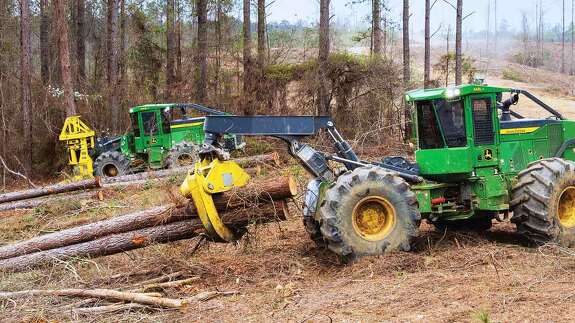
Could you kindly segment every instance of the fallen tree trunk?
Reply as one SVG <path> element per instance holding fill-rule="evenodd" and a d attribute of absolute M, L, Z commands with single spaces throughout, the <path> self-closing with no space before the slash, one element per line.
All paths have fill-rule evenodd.
<path fill-rule="evenodd" d="M 213 195 L 214 204 L 218 210 L 223 210 L 247 207 L 255 201 L 258 202 L 268 202 L 274 200 L 282 200 L 297 195 L 297 184 L 294 178 L 290 176 L 284 176 L 273 181 L 254 181 L 247 184 L 246 186 L 234 189 L 230 191 Z"/>
<path fill-rule="evenodd" d="M 205 231 L 199 218 L 194 217 L 182 221 L 106 236 L 90 241 L 24 255 L 0 260 L 0 270 L 15 272 L 28 270 L 55 262 L 66 261 L 78 257 L 95 257 L 104 256 L 144 247 L 154 243 L 163 243 L 192 238 Z M 254 222 L 267 222 L 279 219 L 286 219 L 288 210 L 285 200 L 263 205 L 257 211 L 252 208 L 235 210 L 221 215 L 223 222 L 231 228 L 239 228 Z"/>
<path fill-rule="evenodd" d="M 75 244 L 86 241 L 92 240 L 98 237 L 135 230 L 163 223 L 176 222 L 176 217 L 171 214 L 165 215 L 170 211 L 175 209 L 175 205 L 171 204 L 165 206 L 161 206 L 117 217 L 56 232 L 38 236 L 28 240 L 0 247 L 0 259 L 4 259 L 31 253 L 60 247 Z"/>
<path fill-rule="evenodd" d="M 123 292 L 107 289 L 95 289 L 91 290 L 83 289 L 63 289 L 59 290 L 29 290 L 13 292 L 0 292 L 0 299 L 10 299 L 37 296 L 58 296 L 95 298 L 119 301 L 134 302 L 139 304 L 156 306 L 166 308 L 180 308 L 189 302 L 187 300 L 148 296 L 142 293 Z"/>
<path fill-rule="evenodd" d="M 115 183 L 143 181 L 145 180 L 163 178 L 171 176 L 175 176 L 185 174 L 191 169 L 193 169 L 193 165 L 189 167 L 181 167 L 156 171 L 139 173 L 115 177 L 107 177 L 102 179 L 102 183 L 104 186 Z M 279 166 L 280 162 L 279 155 L 275 152 L 273 153 L 233 159 L 237 163 L 249 173 L 249 168 L 260 167 L 267 164 L 275 166 Z"/>
<path fill-rule="evenodd" d="M 82 192 L 71 194 L 60 195 L 52 196 L 39 197 L 31 199 L 16 201 L 5 203 L 0 204 L 0 211 L 6 211 L 18 209 L 29 209 L 33 208 L 53 202 L 74 199 L 72 200 L 85 199 L 95 199 L 99 200 L 103 198 L 101 195 L 100 191 L 95 192 L 93 191 L 86 192 Z"/>
<path fill-rule="evenodd" d="M 92 179 L 69 183 L 60 184 L 56 184 L 39 188 L 22 191 L 11 192 L 0 195 L 0 203 L 3 203 L 28 199 L 43 196 L 67 192 L 96 188 L 100 187 L 100 182 L 99 178 Z"/>
<path fill-rule="evenodd" d="M 142 174 L 125 175 L 128 176 L 132 176 L 129 178 L 124 178 L 124 180 L 118 181 L 113 181 L 109 182 L 106 180 L 102 185 L 103 188 L 110 188 L 132 186 L 147 184 L 153 181 L 160 181 L 165 179 L 169 176 L 158 176 L 152 173 L 140 173 Z M 261 172 L 261 166 L 256 166 L 254 167 L 243 169 L 252 177 L 256 177 L 260 176 Z M 181 176 L 181 180 L 183 180 L 185 176 L 188 169 L 187 168 L 185 172 L 177 174 L 171 174 L 170 176 Z"/>
<path fill-rule="evenodd" d="M 175 210 L 176 206 L 171 204 L 120 216 L 106 220 L 80 226 L 36 237 L 28 240 L 5 246 L 0 247 L 0 259 L 5 259 L 40 251 L 52 249 L 92 240 L 101 237 L 124 232 L 132 231 L 157 225 L 170 223 L 194 217 L 197 213 L 191 202 L 186 212 Z M 254 216 L 256 216 L 258 203 L 283 200 L 295 196 L 297 192 L 297 187 L 292 177 L 283 177 L 276 181 L 254 182 L 243 187 L 224 193 L 213 196 L 217 209 L 222 212 L 232 212 L 233 209 L 250 208 L 254 209 Z M 222 218 L 229 216 L 224 214 Z"/>
<path fill-rule="evenodd" d="M 247 168 L 254 167 L 259 165 L 263 165 L 280 166 L 281 163 L 279 155 L 276 151 L 272 153 L 253 156 L 245 157 L 235 159 L 233 160 L 243 168 Z"/>

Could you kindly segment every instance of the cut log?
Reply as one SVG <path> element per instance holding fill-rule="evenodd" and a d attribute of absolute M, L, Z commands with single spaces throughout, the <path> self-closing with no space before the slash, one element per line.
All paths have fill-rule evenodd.
<path fill-rule="evenodd" d="M 184 175 L 194 167 L 177 167 L 179 168 L 168 169 L 157 171 L 145 172 L 121 176 L 115 177 L 107 177 L 102 179 L 103 186 L 112 186 L 109 184 L 124 182 L 132 182 L 143 181 L 153 179 L 166 178 L 164 177 Z M 279 166 L 280 164 L 279 154 L 275 152 L 270 154 L 259 155 L 234 159 L 235 162 L 239 164 L 242 168 L 247 169 L 265 165 Z"/>
<path fill-rule="evenodd" d="M 213 199 L 217 209 L 220 210 L 224 210 L 247 207 L 255 202 L 268 202 L 274 200 L 283 200 L 297 195 L 297 184 L 294 178 L 290 176 L 284 176 L 273 181 L 268 180 L 264 181 L 253 181 L 243 187 L 237 188 L 227 192 L 213 195 Z"/>
<path fill-rule="evenodd" d="M 197 214 L 191 202 L 186 215 L 183 210 L 177 211 L 175 205 L 171 204 L 120 216 L 110 219 L 80 226 L 36 237 L 28 240 L 5 246 L 0 247 L 0 259 L 5 259 L 44 250 L 52 249 L 92 240 L 99 237 L 136 230 L 157 225 L 170 223 L 193 217 Z M 238 209 L 249 208 L 259 208 L 258 203 L 272 200 L 283 200 L 297 195 L 297 187 L 292 177 L 284 177 L 274 181 L 259 181 L 223 194 L 214 195 L 214 199 L 217 209 L 222 212 L 229 212 L 234 209 Z M 252 218 L 257 216 L 259 212 L 254 212 Z M 263 214 L 270 210 L 263 210 Z M 221 218 L 229 216 L 225 214 Z"/>
<path fill-rule="evenodd" d="M 28 199 L 43 196 L 61 193 L 74 191 L 91 189 L 100 187 L 100 182 L 99 178 L 92 179 L 69 183 L 61 184 L 56 184 L 39 188 L 22 191 L 11 192 L 0 195 L 0 203 L 3 203 Z"/>
<path fill-rule="evenodd" d="M 235 159 L 233 160 L 243 168 L 247 168 L 264 165 L 268 165 L 276 167 L 281 165 L 279 154 L 276 152 L 272 152 L 274 153 L 253 156 L 245 157 Z"/>
<path fill-rule="evenodd" d="M 20 209 L 30 209 L 34 208 L 51 203 L 72 199 L 77 201 L 78 200 L 89 199 L 100 200 L 104 199 L 101 191 L 93 192 L 95 191 L 89 191 L 87 192 L 82 192 L 70 194 L 60 194 L 53 196 L 46 196 L 23 200 L 4 203 L 0 204 L 0 211 L 6 211 Z"/>
<path fill-rule="evenodd" d="M 144 247 L 154 243 L 162 243 L 192 238 L 203 232 L 204 228 L 198 217 L 192 217 L 188 219 L 172 223 L 117 234 L 113 234 L 90 241 L 66 246 L 59 248 L 41 251 L 20 256 L 0 260 L 0 271 L 24 271 L 55 262 L 66 261 L 76 257 L 96 257 L 108 255 Z M 279 219 L 286 219 L 288 210 L 285 201 L 279 201 L 271 204 L 264 205 L 257 211 L 251 208 L 235 210 L 222 215 L 222 220 L 231 228 L 241 227 L 254 222 L 267 222 Z"/>
<path fill-rule="evenodd" d="M 116 181 L 117 180 L 103 182 L 102 187 L 107 188 L 111 188 L 133 186 L 148 184 L 154 182 L 165 180 L 169 177 L 167 176 L 158 176 L 154 173 L 139 173 L 141 174 L 125 175 L 131 178 L 124 178 L 124 180 Z M 256 177 L 260 176 L 261 172 L 261 166 L 256 166 L 254 167 L 243 169 L 252 177 Z M 184 169 L 187 171 L 182 173 L 174 174 L 170 175 L 179 177 L 180 182 L 184 179 L 188 169 Z"/>

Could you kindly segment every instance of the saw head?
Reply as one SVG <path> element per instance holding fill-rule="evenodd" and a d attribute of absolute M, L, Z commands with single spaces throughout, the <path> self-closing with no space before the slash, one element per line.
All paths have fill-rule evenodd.
<path fill-rule="evenodd" d="M 230 160 L 226 161 L 222 161 L 218 159 L 210 160 L 204 159 L 195 165 L 194 170 L 189 173 L 180 187 L 180 191 L 183 196 L 192 200 L 197 210 L 197 212 L 206 230 L 211 237 L 216 240 L 230 242 L 236 240 L 236 238 L 231 230 L 225 226 L 219 215 L 214 203 L 212 195 L 229 191 L 236 187 L 241 187 L 246 185 L 250 181 L 250 176 L 235 162 Z"/>

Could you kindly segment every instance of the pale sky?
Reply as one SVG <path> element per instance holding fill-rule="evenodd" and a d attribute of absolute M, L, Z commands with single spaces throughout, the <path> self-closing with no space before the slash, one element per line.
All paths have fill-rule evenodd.
<path fill-rule="evenodd" d="M 276 0 L 269 9 L 270 15 L 269 21 L 277 21 L 286 20 L 294 22 L 300 19 L 310 22 L 317 21 L 319 16 L 319 0 Z M 531 29 L 535 24 L 535 5 L 538 0 L 498 0 L 498 19 L 500 23 L 504 18 L 516 30 L 521 29 L 522 11 L 527 14 Z M 336 15 L 332 18 L 340 22 L 347 22 L 353 25 L 361 24 L 369 14 L 371 1 L 367 0 L 365 4 L 349 6 L 345 4 L 353 1 L 347 0 L 332 0 L 332 12 Z M 493 10 L 495 0 L 464 0 L 464 15 L 472 12 L 476 12 L 464 21 L 464 30 L 480 31 L 486 29 L 487 21 L 487 9 L 489 1 Z M 455 10 L 442 0 L 438 0 L 432 12 L 432 29 L 436 29 L 441 23 L 444 27 L 450 24 L 454 25 L 455 15 Z M 562 0 L 543 0 L 544 14 L 544 22 L 549 26 L 561 22 L 561 16 Z M 424 6 L 425 0 L 410 0 L 414 33 L 423 30 L 424 16 Z M 400 23 L 402 8 L 402 0 L 387 0 L 393 20 Z M 568 26 L 571 20 L 571 0 L 566 0 L 566 25 Z M 448 0 L 455 5 L 457 0 Z M 491 20 L 494 24 L 494 17 L 492 13 Z"/>

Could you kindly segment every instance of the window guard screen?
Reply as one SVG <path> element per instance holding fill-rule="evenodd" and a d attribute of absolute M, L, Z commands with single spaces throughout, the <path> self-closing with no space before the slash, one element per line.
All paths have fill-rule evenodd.
<path fill-rule="evenodd" d="M 476 145 L 487 145 L 494 144 L 493 116 L 491 108 L 492 102 L 490 98 L 482 98 L 480 99 L 472 99 L 473 121 L 474 130 L 475 136 L 474 135 Z"/>

